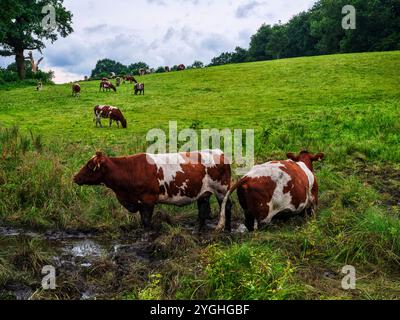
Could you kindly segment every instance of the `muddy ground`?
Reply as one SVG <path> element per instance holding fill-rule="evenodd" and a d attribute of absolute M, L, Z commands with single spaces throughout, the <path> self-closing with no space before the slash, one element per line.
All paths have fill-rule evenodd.
<path fill-rule="evenodd" d="M 137 293 L 152 281 L 151 276 L 158 273 L 169 263 L 175 259 L 179 262 L 181 256 L 190 250 L 197 250 L 219 239 L 232 236 L 217 234 L 214 231 L 217 219 L 208 222 L 206 230 L 200 233 L 197 229 L 197 221 L 192 217 L 188 217 L 178 225 L 174 223 L 168 215 L 160 211 L 155 215 L 154 231 L 146 232 L 141 228 L 128 227 L 115 234 L 110 234 L 97 231 L 50 231 L 42 232 L 10 227 L 0 227 L 1 256 L 8 263 L 11 273 L 0 288 L 0 298 L 24 300 L 31 299 L 82 299 L 137 298 Z M 42 279 L 41 268 L 45 265 L 54 266 L 56 271 L 56 290 L 43 290 L 41 284 Z M 245 226 L 233 221 L 233 235 L 246 232 Z"/>

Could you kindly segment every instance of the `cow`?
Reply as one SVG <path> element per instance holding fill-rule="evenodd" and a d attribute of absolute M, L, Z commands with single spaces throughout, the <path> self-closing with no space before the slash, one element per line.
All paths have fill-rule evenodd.
<path fill-rule="evenodd" d="M 186 68 L 184 64 L 179 64 L 181 65 L 178 65 L 177 69 L 178 71 L 182 71 L 186 69 Z"/>
<path fill-rule="evenodd" d="M 101 128 L 102 127 L 101 120 L 101 118 L 106 118 L 110 119 L 109 124 L 110 128 L 112 126 L 112 122 L 115 121 L 117 125 L 118 129 L 119 127 L 119 122 L 121 122 L 123 128 L 127 128 L 127 122 L 125 118 L 119 108 L 111 106 L 100 105 L 96 105 L 94 109 L 94 120 L 96 123 L 96 128 L 99 124 Z"/>
<path fill-rule="evenodd" d="M 315 216 L 318 199 L 318 185 L 316 177 L 313 171 L 313 162 L 318 161 L 324 158 L 324 154 L 320 153 L 313 155 L 307 151 L 303 151 L 298 155 L 289 152 L 287 156 L 289 160 L 281 161 L 273 161 L 263 164 L 255 166 L 233 186 L 227 194 L 221 207 L 220 220 L 216 230 L 222 230 L 226 222 L 224 205 L 229 199 L 230 194 L 237 189 L 238 198 L 245 215 L 245 225 L 250 232 L 254 230 L 254 224 L 256 220 L 259 226 L 268 225 L 271 221 L 273 217 L 280 213 L 286 213 L 295 214 L 306 213 Z"/>
<path fill-rule="evenodd" d="M 139 95 L 141 95 L 143 92 L 143 96 L 145 94 L 144 91 L 145 93 L 144 83 L 136 83 L 134 86 L 134 94 L 137 95 L 139 91 Z"/>
<path fill-rule="evenodd" d="M 74 177 L 74 182 L 79 185 L 98 185 L 102 184 L 114 191 L 120 204 L 132 213 L 140 212 L 142 225 L 147 230 L 151 229 L 151 218 L 156 204 L 164 204 L 182 206 L 197 202 L 199 219 L 199 231 L 205 228 L 205 221 L 211 212 L 210 201 L 211 196 L 215 195 L 220 205 L 229 189 L 231 180 L 231 167 L 221 150 L 205 150 L 192 152 L 164 154 L 153 154 L 143 153 L 126 157 L 109 157 L 98 151 Z M 226 224 L 225 229 L 230 231 L 230 212 L 231 204 L 229 198 L 225 203 Z"/>
<path fill-rule="evenodd" d="M 145 68 L 140 68 L 138 71 L 140 76 L 144 76 L 146 73 L 147 72 Z"/>
<path fill-rule="evenodd" d="M 38 81 L 36 89 L 37 91 L 41 91 L 43 89 L 43 85 L 41 81 Z"/>
<path fill-rule="evenodd" d="M 73 83 L 72 88 L 72 96 L 74 97 L 78 97 L 80 96 L 81 88 L 79 83 Z"/>
<path fill-rule="evenodd" d="M 116 88 L 110 81 L 106 80 L 103 79 L 100 83 L 100 89 L 99 91 L 103 90 L 103 92 L 106 91 L 110 91 L 112 89 L 115 93 L 117 90 Z"/>
<path fill-rule="evenodd" d="M 124 79 L 124 81 L 129 81 L 130 83 L 135 82 L 133 83 L 138 83 L 136 79 L 132 76 L 125 76 Z"/>

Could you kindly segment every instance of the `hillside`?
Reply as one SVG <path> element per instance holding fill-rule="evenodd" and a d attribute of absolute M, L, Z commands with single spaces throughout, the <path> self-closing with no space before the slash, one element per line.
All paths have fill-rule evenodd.
<path fill-rule="evenodd" d="M 150 298 L 307 299 L 400 298 L 400 193 L 400 52 L 338 55 L 278 60 L 151 75 L 140 78 L 146 87 L 145 96 L 133 96 L 133 85 L 123 84 L 116 93 L 99 93 L 98 82 L 82 82 L 81 98 L 72 98 L 70 85 L 47 86 L 39 93 L 32 87 L 0 90 L 0 226 L 8 225 L 37 230 L 90 230 L 101 234 L 101 238 L 112 239 L 141 234 L 137 217 L 131 217 L 118 203 L 112 193 L 101 187 L 76 187 L 70 177 L 100 148 L 110 155 L 124 155 L 146 151 L 145 134 L 152 128 L 168 129 L 168 121 L 178 121 L 178 128 L 256 129 L 256 162 L 284 158 L 286 152 L 304 149 L 326 153 L 326 159 L 315 167 L 320 186 L 320 206 L 317 220 L 292 219 L 287 222 L 276 221 L 269 229 L 252 234 L 216 235 L 211 232 L 202 237 L 192 232 L 197 217 L 194 205 L 184 208 L 160 207 L 158 218 L 164 222 L 166 214 L 172 218 L 172 225 L 163 222 L 145 250 L 157 261 L 147 264 L 129 261 L 129 272 L 117 280 L 126 282 L 111 293 L 108 287 L 119 273 L 103 261 L 100 267 L 105 268 L 108 279 L 85 278 L 78 281 L 98 281 L 99 297 Z M 103 119 L 104 128 L 95 128 L 93 121 L 93 107 L 98 104 L 108 104 L 120 107 L 128 121 L 128 129 L 109 128 Z M 341 268 L 347 264 L 356 266 L 358 280 L 356 291 L 341 290 Z M 20 281 L 22 273 L 32 287 L 32 271 L 0 272 L 0 283 Z M 4 270 L 12 269 L 13 254 L 19 250 L 12 249 L 2 263 Z M 243 214 L 237 202 L 233 210 L 236 226 L 243 221 Z M 46 247 L 44 240 L 26 244 L 32 250 Z M 58 289 L 58 295 L 77 298 L 64 287 Z M 41 292 L 36 298 L 45 298 L 52 293 Z M 11 248 L 18 245 L 0 237 Z M 217 209 L 214 205 L 214 216 L 216 221 Z"/>

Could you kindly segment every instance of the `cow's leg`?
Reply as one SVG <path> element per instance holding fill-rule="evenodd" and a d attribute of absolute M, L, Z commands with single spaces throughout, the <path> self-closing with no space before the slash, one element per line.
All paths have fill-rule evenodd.
<path fill-rule="evenodd" d="M 146 231 L 149 231 L 151 228 L 151 221 L 154 209 L 154 204 L 144 204 L 140 209 L 141 221 L 143 226 Z"/>
<path fill-rule="evenodd" d="M 230 232 L 231 232 L 231 218 L 232 214 L 231 213 L 232 207 L 232 203 L 230 199 L 228 199 L 225 208 L 225 231 Z M 217 197 L 216 195 L 220 208 L 220 212 L 222 208 L 222 204 L 225 197 L 225 194 L 217 194 Z"/>
<path fill-rule="evenodd" d="M 252 211 L 249 207 L 248 202 L 248 196 L 246 196 L 245 190 L 239 187 L 237 193 L 239 202 L 244 212 L 245 220 L 245 225 L 249 232 L 253 232 L 254 230 L 255 220 L 255 216 Z"/>
<path fill-rule="evenodd" d="M 316 215 L 317 210 L 316 209 L 316 205 L 312 205 L 312 206 L 306 209 L 305 210 L 306 216 L 309 216 L 313 218 L 316 218 L 317 214 Z"/>
<path fill-rule="evenodd" d="M 109 127 L 113 126 L 112 125 L 112 119 L 110 119 L 109 123 Z"/>
<path fill-rule="evenodd" d="M 204 229 L 206 220 L 208 216 L 210 216 L 211 209 L 210 204 L 210 195 L 206 195 L 201 198 L 197 200 L 198 209 L 199 219 L 199 231 L 201 231 Z"/>
<path fill-rule="evenodd" d="M 116 123 L 118 128 L 119 128 L 119 121 L 117 119 Z"/>
<path fill-rule="evenodd" d="M 245 225 L 250 233 L 254 231 L 255 219 L 254 217 L 249 210 L 245 209 L 244 211 L 245 219 Z"/>

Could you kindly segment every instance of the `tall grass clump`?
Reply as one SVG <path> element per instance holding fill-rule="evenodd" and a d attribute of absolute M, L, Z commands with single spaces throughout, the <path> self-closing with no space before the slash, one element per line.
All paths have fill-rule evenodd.
<path fill-rule="evenodd" d="M 198 298 L 235 300 L 236 299 L 248 299 L 252 300 L 257 299 L 265 300 L 286 299 L 293 299 L 301 297 L 303 289 L 293 281 L 293 276 L 295 269 L 286 257 L 285 258 L 279 250 L 273 250 L 270 246 L 251 245 L 247 243 L 235 244 L 229 247 L 214 245 L 209 246 L 205 252 L 203 258 L 206 265 L 202 279 L 198 281 L 203 288 L 200 292 L 206 296 L 200 297 L 194 295 Z"/>

